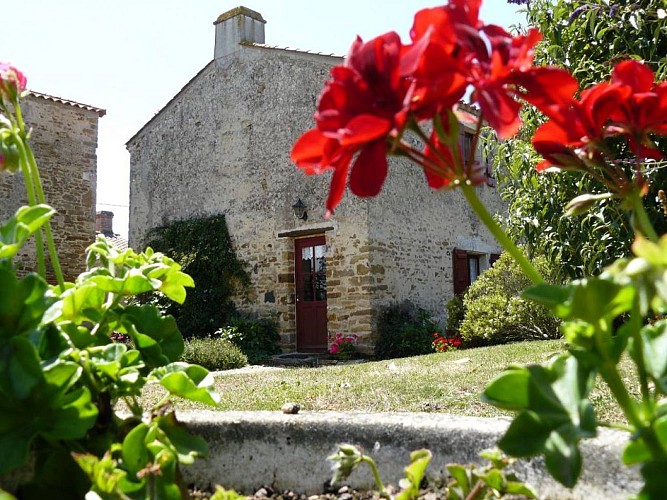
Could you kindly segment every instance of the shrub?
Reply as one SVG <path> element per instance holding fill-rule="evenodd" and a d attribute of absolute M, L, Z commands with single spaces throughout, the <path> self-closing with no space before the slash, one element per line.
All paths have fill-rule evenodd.
<path fill-rule="evenodd" d="M 494 266 L 486 271 L 469 287 L 464 297 L 465 316 L 460 326 L 460 333 L 465 343 L 474 346 L 500 344 L 515 341 L 556 338 L 560 337 L 559 327 L 560 321 L 551 314 L 544 306 L 522 299 L 519 294 L 531 284 L 529 278 L 523 273 L 510 255 L 504 252 Z M 554 276 L 545 259 L 539 258 L 533 262 L 536 268 L 545 276 Z"/>
<path fill-rule="evenodd" d="M 402 303 L 390 305 L 381 313 L 378 324 L 379 337 L 375 349 L 375 353 L 378 358 L 383 359 L 421 355 L 432 352 L 433 333 L 437 330 L 437 325 L 431 320 L 428 312 L 407 301 Z"/>
<path fill-rule="evenodd" d="M 276 323 L 270 319 L 258 319 L 246 318 L 237 316 L 231 319 L 227 327 L 219 330 L 215 333 L 222 338 L 232 342 L 247 356 L 249 363 L 256 364 L 271 356 L 282 352 L 279 346 L 280 340 Z"/>
<path fill-rule="evenodd" d="M 248 364 L 248 359 L 244 353 L 235 344 L 228 340 L 218 337 L 193 338 L 185 341 L 184 351 L 182 355 L 182 360 L 189 363 L 201 365 L 210 370 L 225 370 L 243 367 Z"/>
<path fill-rule="evenodd" d="M 447 314 L 446 331 L 448 332 L 457 333 L 460 329 L 460 325 L 464 318 L 465 310 L 462 297 L 460 295 L 456 295 L 446 303 Z"/>

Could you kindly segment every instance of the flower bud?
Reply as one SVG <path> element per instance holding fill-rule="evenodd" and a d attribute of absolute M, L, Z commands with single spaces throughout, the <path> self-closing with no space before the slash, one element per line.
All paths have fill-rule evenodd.
<path fill-rule="evenodd" d="M 19 162 L 20 155 L 17 146 L 12 140 L 11 136 L 6 136 L 0 135 L 0 172 L 7 170 L 10 173 L 14 173 L 18 170 L 20 165 Z"/>
<path fill-rule="evenodd" d="M 566 213 L 569 216 L 579 215 L 584 213 L 590 209 L 596 201 L 607 199 L 612 197 L 611 193 L 605 193 L 596 195 L 590 194 L 586 194 L 578 196 L 571 200 L 565 207 Z"/>
<path fill-rule="evenodd" d="M 7 63 L 0 63 L 0 99 L 10 101 L 8 102 L 16 103 L 21 94 L 25 91 L 27 82 L 26 77 L 19 70 Z"/>

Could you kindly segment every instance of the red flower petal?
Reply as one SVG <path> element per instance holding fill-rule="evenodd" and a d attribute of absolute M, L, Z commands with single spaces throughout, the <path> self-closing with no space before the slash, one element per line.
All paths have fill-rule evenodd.
<path fill-rule="evenodd" d="M 386 143 L 383 139 L 369 143 L 362 149 L 353 165 L 350 177 L 350 187 L 352 192 L 357 196 L 368 197 L 376 196 L 380 191 L 387 175 L 388 168 L 386 154 Z"/>
<path fill-rule="evenodd" d="M 297 140 L 292 149 L 290 156 L 291 160 L 301 167 L 311 166 L 318 163 L 322 160 L 324 148 L 326 143 L 329 139 L 324 136 L 318 129 L 311 129 L 306 132 Z"/>
<path fill-rule="evenodd" d="M 387 119 L 372 115 L 364 114 L 356 117 L 349 121 L 344 129 L 339 130 L 341 146 L 347 146 L 361 144 L 372 141 L 387 134 L 391 128 L 391 122 Z"/>
<path fill-rule="evenodd" d="M 615 65 L 612 74 L 612 83 L 618 83 L 630 86 L 634 93 L 647 92 L 651 90 L 654 82 L 654 73 L 649 67 L 635 60 L 628 60 Z"/>

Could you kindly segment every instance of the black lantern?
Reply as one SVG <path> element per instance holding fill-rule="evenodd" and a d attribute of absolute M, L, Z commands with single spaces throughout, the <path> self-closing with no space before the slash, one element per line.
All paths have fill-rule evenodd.
<path fill-rule="evenodd" d="M 296 202 L 292 207 L 294 213 L 294 217 L 302 220 L 306 221 L 308 217 L 307 215 L 306 206 L 300 198 Z"/>

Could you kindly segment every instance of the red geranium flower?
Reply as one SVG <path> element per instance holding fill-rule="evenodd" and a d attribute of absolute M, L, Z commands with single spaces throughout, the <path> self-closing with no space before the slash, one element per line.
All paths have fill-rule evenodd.
<path fill-rule="evenodd" d="M 296 142 L 291 153 L 292 160 L 308 174 L 316 174 L 333 167 L 334 171 L 326 207 L 329 212 L 333 211 L 342 198 L 347 181 L 350 164 L 357 154 L 350 175 L 350 187 L 353 193 L 359 196 L 373 196 L 379 193 L 387 174 L 387 137 L 393 131 L 399 130 L 405 124 L 406 114 L 403 110 L 403 103 L 409 83 L 400 77 L 399 64 L 402 46 L 399 36 L 393 31 L 365 43 L 359 38 L 354 43 L 344 64 L 333 68 L 331 72 L 332 80 L 328 81 L 320 97 L 315 118 L 317 126 L 303 134 Z"/>
<path fill-rule="evenodd" d="M 553 166 L 574 169 L 585 168 L 578 155 L 595 156 L 598 152 L 602 141 L 608 135 L 606 127 L 623 100 L 627 99 L 630 92 L 628 88 L 618 84 L 600 83 L 582 92 L 580 100 L 572 99 L 567 103 L 541 109 L 552 119 L 538 128 L 532 139 L 534 149 L 545 157 L 545 161 L 538 164 L 537 169 L 541 171 Z"/>
<path fill-rule="evenodd" d="M 618 63 L 614 68 L 612 74 L 612 84 L 620 85 L 629 89 L 629 95 L 619 103 L 612 116 L 613 124 L 608 130 L 610 134 L 621 133 L 628 137 L 629 145 L 634 154 L 642 158 L 648 158 L 661 159 L 662 155 L 652 142 L 648 134 L 653 133 L 663 135 L 667 134 L 667 81 L 656 85 L 654 81 L 654 73 L 649 67 L 635 60 Z"/>

